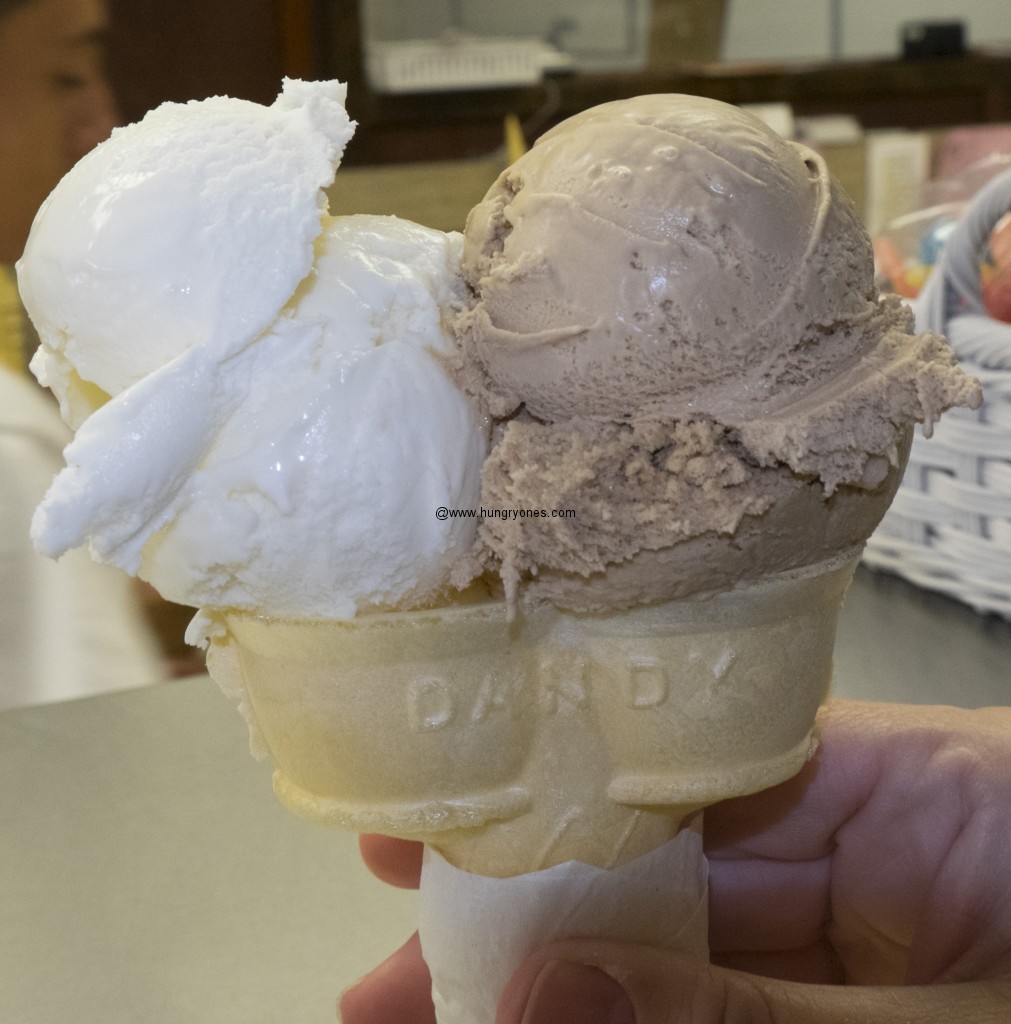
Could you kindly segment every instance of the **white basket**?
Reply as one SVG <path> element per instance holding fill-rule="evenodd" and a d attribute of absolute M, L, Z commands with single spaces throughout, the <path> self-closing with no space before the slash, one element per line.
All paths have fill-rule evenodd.
<path fill-rule="evenodd" d="M 947 334 L 965 370 L 982 381 L 985 402 L 978 411 L 952 410 L 937 424 L 929 441 L 917 430 L 908 466 L 893 505 L 869 541 L 864 556 L 865 564 L 900 574 L 916 584 L 948 594 L 983 612 L 995 612 L 1011 620 L 1011 326 L 988 318 L 980 296 L 979 255 L 994 225 L 1011 207 L 1011 171 L 992 180 L 973 201 L 947 245 L 915 306 L 918 328 Z"/>

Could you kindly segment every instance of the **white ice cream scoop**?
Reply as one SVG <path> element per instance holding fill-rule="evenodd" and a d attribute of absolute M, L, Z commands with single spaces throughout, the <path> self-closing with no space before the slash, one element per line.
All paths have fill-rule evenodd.
<path fill-rule="evenodd" d="M 352 130 L 337 83 L 290 83 L 272 107 L 224 99 L 164 107 L 124 130 L 65 178 L 40 212 L 19 269 L 21 288 L 44 343 L 32 367 L 57 394 L 77 436 L 66 452 L 67 464 L 36 514 L 32 537 L 41 551 L 54 556 L 87 542 L 96 557 L 150 581 L 164 596 L 182 604 L 341 620 L 370 605 L 410 605 L 438 591 L 474 540 L 477 519 L 437 518 L 436 509 L 477 507 L 486 436 L 476 411 L 444 367 L 454 345 L 444 325 L 448 309 L 461 300 L 461 238 L 391 217 L 328 217 L 324 192 Z"/>
<path fill-rule="evenodd" d="M 19 269 L 19 290 L 43 344 L 33 369 L 59 397 L 65 417 L 75 428 L 96 403 L 92 388 L 75 395 L 74 383 L 78 378 L 113 396 L 194 345 L 242 343 L 267 328 L 310 269 L 328 187 L 355 127 L 344 110 L 345 87 L 338 83 L 289 82 L 271 107 L 223 96 L 188 104 L 165 103 L 137 123 L 117 130 L 66 175 L 38 212 Z"/>

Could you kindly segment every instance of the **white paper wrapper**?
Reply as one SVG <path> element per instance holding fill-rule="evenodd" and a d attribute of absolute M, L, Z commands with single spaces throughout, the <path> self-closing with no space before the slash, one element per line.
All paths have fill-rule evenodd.
<path fill-rule="evenodd" d="M 439 1024 L 493 1024 L 500 995 L 512 974 L 527 953 L 550 940 L 571 937 L 591 937 L 677 949 L 708 958 L 707 909 L 707 869 L 700 832 L 687 828 L 663 847 L 617 868 L 601 869 L 574 862 L 510 878 L 489 878 L 458 870 L 429 848 L 422 871 L 419 927 L 423 953 L 432 974 L 434 1000 Z"/>

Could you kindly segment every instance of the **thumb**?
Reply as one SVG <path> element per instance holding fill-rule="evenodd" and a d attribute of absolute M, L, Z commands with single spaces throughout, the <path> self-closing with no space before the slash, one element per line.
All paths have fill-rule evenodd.
<path fill-rule="evenodd" d="M 997 1024 L 1011 1020 L 1011 979 L 922 986 L 867 987 L 819 985 L 779 981 L 707 964 L 670 951 L 589 940 L 568 940 L 546 946 L 528 959 L 509 983 L 500 1005 L 496 1024 L 732 1024 L 935 1024 Z"/>

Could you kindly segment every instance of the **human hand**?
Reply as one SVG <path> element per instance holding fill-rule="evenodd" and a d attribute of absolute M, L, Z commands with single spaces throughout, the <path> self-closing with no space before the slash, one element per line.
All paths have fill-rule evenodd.
<path fill-rule="evenodd" d="M 663 950 L 571 938 L 534 951 L 511 979 L 499 1007 L 498 1024 L 559 1024 L 563 1022 L 659 1024 L 743 1022 L 790 1024 L 984 1023 L 1011 1020 L 1011 709 L 964 710 L 836 701 L 822 710 L 819 753 L 795 779 L 763 793 L 724 802 L 705 811 L 705 844 L 710 863 L 710 966 Z M 429 982 L 416 938 L 345 994 L 341 1007 L 344 1024 L 433 1024 Z M 379 877 L 398 885 L 418 884 L 421 847 L 378 837 L 362 837 L 362 856 Z"/>

